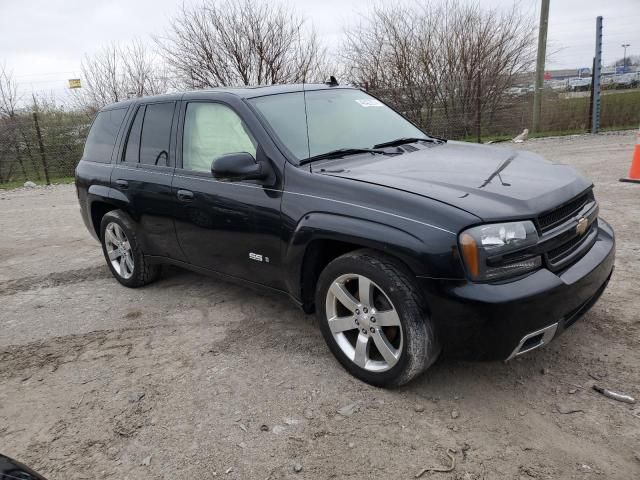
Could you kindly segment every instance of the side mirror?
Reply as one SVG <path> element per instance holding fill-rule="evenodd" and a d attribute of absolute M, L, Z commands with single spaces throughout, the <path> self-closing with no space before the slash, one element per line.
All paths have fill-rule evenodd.
<path fill-rule="evenodd" d="M 251 154 L 244 152 L 237 152 L 223 155 L 213 160 L 211 168 L 213 177 L 220 180 L 236 181 L 240 180 L 263 179 L 267 177 L 268 173 L 262 163 L 258 163 Z"/>

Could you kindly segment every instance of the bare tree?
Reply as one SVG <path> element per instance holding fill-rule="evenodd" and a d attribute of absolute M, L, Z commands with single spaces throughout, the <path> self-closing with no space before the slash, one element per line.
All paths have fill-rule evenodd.
<path fill-rule="evenodd" d="M 625 57 L 621 57 L 611 64 L 611 66 L 622 66 L 626 65 L 627 67 L 640 65 L 640 55 L 633 55 L 631 54 Z"/>
<path fill-rule="evenodd" d="M 23 177 L 27 180 L 27 175 L 25 165 L 20 150 L 20 124 L 18 116 L 18 104 L 20 100 L 17 82 L 14 80 L 12 72 L 8 70 L 4 64 L 0 64 L 0 182 L 11 177 L 17 164 Z"/>
<path fill-rule="evenodd" d="M 408 6 L 378 6 L 364 16 L 357 27 L 346 32 L 342 58 L 348 69 L 349 78 L 358 84 L 366 85 L 402 110 L 410 118 L 430 130 L 449 135 L 464 136 L 473 131 L 480 132 L 483 115 L 492 115 L 502 104 L 506 97 L 505 92 L 517 76 L 530 69 L 534 56 L 534 25 L 530 18 L 522 15 L 515 6 L 508 10 L 484 9 L 478 4 L 465 4 L 452 0 L 437 6 L 425 2 Z"/>
<path fill-rule="evenodd" d="M 437 85 L 432 77 L 432 54 L 436 31 L 432 26 L 439 17 L 435 13 L 419 20 L 414 7 L 396 5 L 392 7 L 379 5 L 362 18 L 359 25 L 346 29 L 342 56 L 346 70 L 345 74 L 349 80 L 380 94 L 402 111 L 413 120 L 421 124 L 427 124 L 431 113 L 429 107 L 432 103 Z"/>
<path fill-rule="evenodd" d="M 8 70 L 4 64 L 0 64 L 0 117 L 14 117 L 16 113 L 18 103 L 20 99 L 18 92 L 18 86 L 13 77 L 12 72 Z"/>
<path fill-rule="evenodd" d="M 79 103 L 94 110 L 108 104 L 120 101 L 130 97 L 150 95 L 167 92 L 169 81 L 162 65 L 157 58 L 148 51 L 141 41 L 137 40 L 124 47 L 116 44 L 111 44 L 104 47 L 94 55 L 85 55 L 81 65 L 81 70 L 84 83 L 83 88 L 76 93 Z"/>
<path fill-rule="evenodd" d="M 180 83 L 192 88 L 241 85 L 258 85 L 306 81 L 320 77 L 326 60 L 325 49 L 321 46 L 313 29 L 307 28 L 304 19 L 280 5 L 252 0 L 206 0 L 201 5 L 191 8 L 183 6 L 179 15 L 173 19 L 165 37 L 155 39 L 162 55 L 175 74 Z"/>
<path fill-rule="evenodd" d="M 164 64 L 156 55 L 152 55 L 138 39 L 126 47 L 121 49 L 122 62 L 124 71 L 125 82 L 125 86 L 129 95 L 133 94 L 138 97 L 157 94 L 166 92 L 169 85 L 169 78 Z"/>
<path fill-rule="evenodd" d="M 81 65 L 82 79 L 84 83 L 83 89 L 78 92 L 87 105 L 95 108 L 99 108 L 107 104 L 119 101 L 126 98 L 126 89 L 122 71 L 122 67 L 120 55 L 120 50 L 117 45 L 113 44 L 104 47 L 94 55 L 85 55 Z"/>

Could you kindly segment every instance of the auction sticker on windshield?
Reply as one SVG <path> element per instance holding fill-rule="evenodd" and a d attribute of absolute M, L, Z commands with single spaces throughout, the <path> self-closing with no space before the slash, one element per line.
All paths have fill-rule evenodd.
<path fill-rule="evenodd" d="M 375 99 L 356 99 L 355 101 L 363 107 L 380 107 L 384 105 L 379 101 Z"/>

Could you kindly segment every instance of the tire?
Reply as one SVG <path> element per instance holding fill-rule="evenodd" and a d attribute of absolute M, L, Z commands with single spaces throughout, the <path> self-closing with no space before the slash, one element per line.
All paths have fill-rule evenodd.
<path fill-rule="evenodd" d="M 318 279 L 315 302 L 319 325 L 324 338 L 330 350 L 347 371 L 364 382 L 380 387 L 395 387 L 407 383 L 427 369 L 438 357 L 440 349 L 435 330 L 429 316 L 427 305 L 416 284 L 415 278 L 406 267 L 394 259 L 372 250 L 363 249 L 350 252 L 335 259 L 325 267 Z"/>
<path fill-rule="evenodd" d="M 161 265 L 147 263 L 136 234 L 137 229 L 133 220 L 123 210 L 113 210 L 106 213 L 101 220 L 100 235 L 103 253 L 108 266 L 116 280 L 126 287 L 135 288 L 146 285 L 154 281 L 161 275 Z"/>

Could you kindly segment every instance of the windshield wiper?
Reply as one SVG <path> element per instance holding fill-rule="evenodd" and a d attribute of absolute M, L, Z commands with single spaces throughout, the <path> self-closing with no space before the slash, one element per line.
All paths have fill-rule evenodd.
<path fill-rule="evenodd" d="M 397 146 L 405 144 L 418 142 L 423 141 L 433 143 L 440 143 L 444 141 L 442 139 L 432 138 L 424 138 L 405 137 L 385 142 L 374 145 L 374 149 L 380 148 Z"/>
<path fill-rule="evenodd" d="M 334 150 L 307 158 L 300 161 L 299 165 L 307 164 L 318 160 L 329 159 L 333 159 L 345 157 L 345 156 L 363 153 L 369 153 L 387 155 L 395 155 L 395 153 L 390 152 L 386 152 L 382 150 L 363 148 L 345 148 L 341 149 Z"/>

